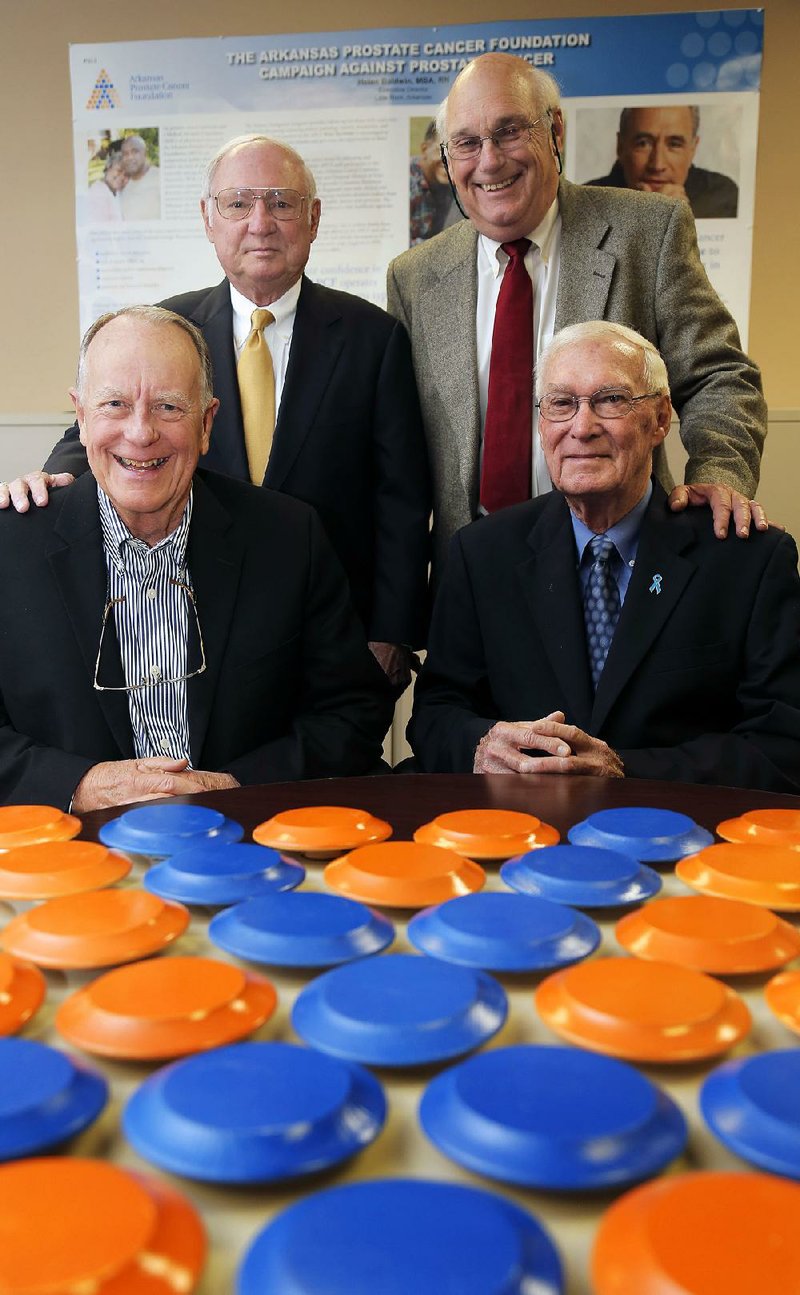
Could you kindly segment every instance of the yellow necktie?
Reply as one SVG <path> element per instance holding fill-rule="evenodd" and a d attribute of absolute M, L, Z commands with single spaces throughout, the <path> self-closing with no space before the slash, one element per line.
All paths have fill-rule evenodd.
<path fill-rule="evenodd" d="M 262 484 L 271 447 L 275 424 L 275 382 L 271 354 L 263 336 L 263 329 L 275 320 L 270 310 L 260 308 L 253 311 L 251 317 L 251 329 L 241 353 L 237 369 L 244 426 L 245 442 L 251 481 L 258 485 Z"/>

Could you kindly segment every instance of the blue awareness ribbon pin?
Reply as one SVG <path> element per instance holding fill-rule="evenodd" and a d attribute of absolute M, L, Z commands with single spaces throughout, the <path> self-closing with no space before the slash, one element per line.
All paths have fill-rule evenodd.
<path fill-rule="evenodd" d="M 656 593 L 658 596 L 661 592 L 662 578 L 661 574 L 656 573 L 653 577 L 652 583 L 649 589 L 649 593 Z"/>

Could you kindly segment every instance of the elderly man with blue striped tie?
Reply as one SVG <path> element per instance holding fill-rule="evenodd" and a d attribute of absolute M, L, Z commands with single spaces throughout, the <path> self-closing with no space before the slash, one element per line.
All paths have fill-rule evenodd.
<path fill-rule="evenodd" d="M 0 803 L 44 802 L 81 812 L 137 800 L 278 780 L 369 772 L 379 764 L 381 742 L 393 711 L 391 690 L 370 652 L 350 601 L 347 581 L 312 508 L 287 497 L 196 468 L 207 447 L 218 402 L 212 394 L 210 357 L 202 335 L 188 320 L 158 307 L 130 307 L 96 320 L 84 338 L 73 401 L 91 472 L 25 519 L 8 512 L 0 520 Z"/>

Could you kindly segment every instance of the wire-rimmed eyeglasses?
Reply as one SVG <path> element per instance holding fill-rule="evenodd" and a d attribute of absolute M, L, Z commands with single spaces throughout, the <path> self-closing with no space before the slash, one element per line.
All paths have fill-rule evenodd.
<path fill-rule="evenodd" d="M 598 417 L 606 419 L 622 418 L 629 414 L 635 405 L 641 401 L 658 397 L 663 393 L 655 392 L 633 397 L 626 390 L 613 390 L 603 389 L 586 396 L 577 396 L 570 393 L 558 392 L 545 395 L 535 404 L 541 416 L 552 422 L 567 422 L 576 415 L 581 403 L 585 401 Z"/>
<path fill-rule="evenodd" d="M 512 122 L 493 131 L 485 136 L 469 135 L 455 136 L 447 141 L 443 146 L 451 160 L 466 160 L 477 156 L 481 153 L 483 145 L 487 140 L 491 140 L 494 147 L 503 152 L 511 151 L 525 136 L 529 139 L 537 126 L 551 117 L 549 111 L 532 121 Z"/>
<path fill-rule="evenodd" d="M 173 677 L 164 677 L 158 667 L 153 667 L 149 677 L 134 683 L 115 684 L 99 682 L 102 669 L 109 678 L 112 664 L 107 660 L 109 648 L 104 659 L 104 647 L 109 619 L 113 616 L 114 607 L 127 601 L 125 596 L 107 599 L 104 609 L 98 650 L 93 677 L 93 688 L 98 691 L 115 691 L 128 692 L 181 682 L 203 673 L 206 669 L 206 659 L 202 634 L 193 591 L 188 584 L 171 578 L 170 583 L 185 593 L 193 614 L 189 621 L 189 631 L 187 635 L 187 668 L 185 672 Z M 190 653 L 198 663 L 195 668 L 189 668 Z M 195 632 L 191 633 L 192 625 Z"/>
<path fill-rule="evenodd" d="M 266 209 L 276 220 L 289 221 L 299 220 L 303 212 L 307 197 L 290 188 L 245 187 L 247 188 L 227 188 L 220 191 L 214 197 L 215 204 L 220 216 L 227 220 L 238 221 L 245 219 L 249 216 L 257 200 L 263 200 Z"/>

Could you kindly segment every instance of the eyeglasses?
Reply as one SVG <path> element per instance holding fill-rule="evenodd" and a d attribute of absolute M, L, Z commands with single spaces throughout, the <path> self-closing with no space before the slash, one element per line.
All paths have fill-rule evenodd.
<path fill-rule="evenodd" d="M 187 636 L 187 666 L 191 653 L 200 664 L 177 676 L 165 678 L 156 665 L 152 668 L 150 677 L 133 684 L 100 683 L 100 675 L 102 670 L 106 678 L 111 677 L 115 662 L 114 654 L 109 647 L 104 651 L 108 622 L 113 616 L 114 607 L 125 602 L 125 596 L 107 600 L 104 608 L 100 639 L 93 677 L 93 688 L 98 691 L 115 691 L 130 692 L 184 681 L 206 671 L 206 660 L 203 639 L 193 591 L 188 585 L 180 581 L 172 579 L 168 582 L 183 591 L 193 612 L 193 619 L 189 618 L 189 632 Z M 116 666 L 119 671 L 119 658 L 116 658 Z M 193 625 L 195 633 L 190 632 Z"/>
<path fill-rule="evenodd" d="M 567 393 L 555 393 L 544 396 L 536 405 L 541 415 L 550 421 L 563 422 L 571 420 L 577 413 L 581 403 L 585 401 L 598 417 L 606 419 L 614 419 L 626 417 L 638 402 L 660 396 L 660 392 L 649 393 L 634 397 L 624 390 L 601 390 L 587 396 L 577 396 Z"/>
<path fill-rule="evenodd" d="M 252 187 L 248 188 L 228 188 L 216 193 L 214 201 L 219 214 L 227 220 L 240 221 L 249 216 L 257 200 L 263 200 L 266 209 L 275 219 L 283 221 L 299 220 L 303 212 L 307 197 L 290 188 L 273 188 Z"/>
<path fill-rule="evenodd" d="M 452 160 L 466 160 L 477 156 L 481 153 L 483 145 L 487 140 L 491 140 L 494 147 L 503 152 L 511 151 L 524 137 L 529 140 L 535 128 L 542 122 L 550 118 L 549 110 L 533 121 L 527 122 L 510 123 L 484 136 L 458 136 L 447 141 L 444 147 Z"/>

